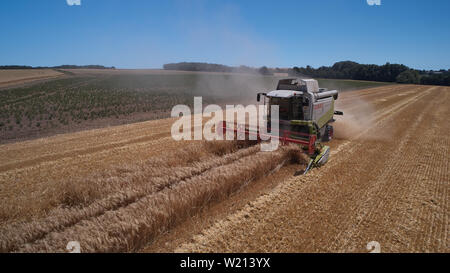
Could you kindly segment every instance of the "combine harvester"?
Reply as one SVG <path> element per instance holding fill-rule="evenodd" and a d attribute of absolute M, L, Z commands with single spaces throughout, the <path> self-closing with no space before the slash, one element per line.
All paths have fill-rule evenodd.
<path fill-rule="evenodd" d="M 302 146 L 304 152 L 308 154 L 310 158 L 307 168 L 301 173 L 306 174 L 313 167 L 321 166 L 327 162 L 330 154 L 330 148 L 322 143 L 330 141 L 333 136 L 333 128 L 330 124 L 335 121 L 334 115 L 343 115 L 343 112 L 334 110 L 334 103 L 338 96 L 338 91 L 319 88 L 318 82 L 313 79 L 283 79 L 278 82 L 277 89 L 268 93 L 257 93 L 257 100 L 259 103 L 263 95 L 264 104 L 269 109 L 266 123 L 268 135 L 261 133 L 262 130 L 252 130 L 245 126 L 238 126 L 228 127 L 226 121 L 222 122 L 222 133 L 224 134 L 228 131 L 232 131 L 250 136 L 251 135 L 256 136 L 257 140 L 274 138 L 278 138 L 283 145 L 294 143 Z M 277 135 L 275 129 L 271 131 L 270 116 L 270 105 L 279 105 L 279 131 Z"/>

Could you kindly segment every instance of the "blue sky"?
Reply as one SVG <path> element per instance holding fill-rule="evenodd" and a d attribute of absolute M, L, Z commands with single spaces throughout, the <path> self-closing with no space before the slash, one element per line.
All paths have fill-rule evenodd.
<path fill-rule="evenodd" d="M 351 60 L 363 63 L 383 64 L 387 62 L 404 64 L 418 69 L 450 69 L 450 0 L 381 0 L 381 6 L 369 6 L 365 0 L 312 0 L 308 1 L 220 0 L 149 1 L 139 0 L 81 0 L 81 6 L 69 6 L 65 0 L 1 0 L 0 5 L 0 65 L 15 64 L 46 66 L 65 64 L 99 64 L 121 68 L 158 68 L 167 62 L 194 61 L 239 65 L 282 67 L 331 65 L 336 61 Z"/>

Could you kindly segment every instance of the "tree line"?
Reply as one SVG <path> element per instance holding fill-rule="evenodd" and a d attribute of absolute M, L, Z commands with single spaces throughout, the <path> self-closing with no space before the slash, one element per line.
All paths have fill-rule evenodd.
<path fill-rule="evenodd" d="M 268 67 L 264 66 L 260 68 L 255 68 L 243 65 L 236 67 L 229 66 L 220 64 L 204 63 L 200 62 L 182 62 L 178 63 L 174 63 L 164 64 L 163 67 L 166 70 L 192 71 L 215 72 L 222 72 L 239 73 L 256 74 L 269 75 L 273 75 L 273 69 L 269 69 Z"/>
<path fill-rule="evenodd" d="M 291 76 L 306 76 L 316 78 L 345 79 L 400 83 L 409 84 L 444 85 L 450 86 L 450 70 L 429 71 L 412 69 L 402 64 L 395 64 L 387 63 L 383 65 L 367 64 L 361 64 L 349 61 L 338 62 L 331 66 L 322 66 L 318 68 L 312 68 L 311 66 L 287 68 L 269 68 L 265 66 L 258 68 L 243 66 L 235 67 L 218 64 L 214 64 L 198 62 L 186 62 L 166 64 L 162 67 L 166 70 L 196 71 L 219 72 L 251 73 L 252 74 L 272 75 L 275 73 L 286 73 Z"/>
<path fill-rule="evenodd" d="M 367 64 L 361 64 L 350 61 L 336 62 L 333 66 L 323 66 L 316 69 L 309 66 L 305 67 L 293 67 L 294 74 L 321 78 L 345 79 L 388 82 L 394 82 L 407 84 L 445 85 L 450 86 L 450 70 L 430 71 L 413 69 L 401 64 L 393 64 L 387 63 L 383 65 Z"/>

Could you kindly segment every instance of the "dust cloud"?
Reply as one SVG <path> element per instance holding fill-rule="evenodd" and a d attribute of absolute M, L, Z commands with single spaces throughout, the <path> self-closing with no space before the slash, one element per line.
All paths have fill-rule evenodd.
<path fill-rule="evenodd" d="M 334 138 L 336 139 L 349 140 L 359 138 L 366 140 L 380 140 L 387 137 L 386 132 L 372 132 L 369 134 L 365 134 L 368 130 L 372 128 L 376 120 L 376 111 L 374 105 L 371 103 L 355 96 L 343 103 L 337 100 L 335 109 L 344 112 L 344 115 L 335 117 L 337 121 L 333 124 L 334 130 Z"/>

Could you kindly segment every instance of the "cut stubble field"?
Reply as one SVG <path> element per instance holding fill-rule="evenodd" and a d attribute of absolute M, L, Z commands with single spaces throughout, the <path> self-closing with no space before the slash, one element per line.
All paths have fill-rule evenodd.
<path fill-rule="evenodd" d="M 167 252 L 367 252 L 366 245 L 373 240 L 380 243 L 382 252 L 449 252 L 449 206 L 448 202 L 450 129 L 447 119 L 450 109 L 443 102 L 449 100 L 450 88 L 412 85 L 395 85 L 341 93 L 337 108 L 346 114 L 334 124 L 336 137 L 330 144 L 332 151 L 330 162 L 321 168 L 314 169 L 306 176 L 293 176 L 294 170 L 303 168 L 297 147 L 287 146 L 270 153 L 260 151 L 258 146 L 248 142 L 232 142 L 174 141 L 169 134 L 173 119 L 164 119 L 61 135 L 40 139 L 0 145 L 0 182 L 0 252 L 65 252 L 68 241 L 79 241 L 84 252 L 124 252 L 128 251 Z"/>
<path fill-rule="evenodd" d="M 0 69 L 0 88 L 3 88 L 11 86 L 19 85 L 39 80 L 50 79 L 60 77 L 64 75 L 63 73 L 55 70 L 49 69 L 10 69 L 6 70 Z"/>

